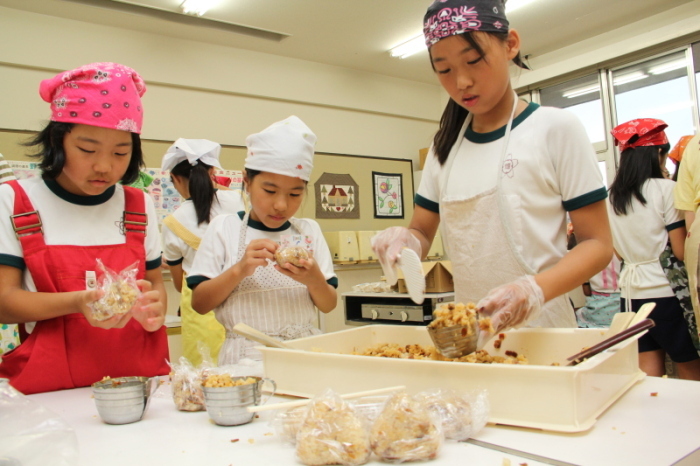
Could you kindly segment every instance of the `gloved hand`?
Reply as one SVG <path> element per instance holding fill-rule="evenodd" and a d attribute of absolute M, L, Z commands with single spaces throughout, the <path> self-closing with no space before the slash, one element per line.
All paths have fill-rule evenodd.
<path fill-rule="evenodd" d="M 417 253 L 419 257 L 422 257 L 422 248 L 419 240 L 405 227 L 390 227 L 371 238 L 372 250 L 376 253 L 387 281 L 390 285 L 394 285 L 398 279 L 395 270 L 397 259 L 403 247 L 408 247 Z"/>
<path fill-rule="evenodd" d="M 539 316 L 544 302 L 544 295 L 542 290 L 536 282 L 533 276 L 526 275 L 512 282 L 497 287 L 489 291 L 487 295 L 477 303 L 479 318 L 490 317 L 493 330 L 480 330 L 477 346 L 481 350 L 491 337 L 498 332 L 515 327 L 520 327 Z"/>

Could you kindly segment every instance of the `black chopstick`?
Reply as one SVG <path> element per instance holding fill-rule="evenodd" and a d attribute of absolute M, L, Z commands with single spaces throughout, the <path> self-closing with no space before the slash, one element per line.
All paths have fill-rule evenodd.
<path fill-rule="evenodd" d="M 575 365 L 637 334 L 655 326 L 654 320 L 647 318 L 632 326 L 620 332 L 585 350 L 567 358 L 567 361 L 572 361 L 567 365 Z"/>

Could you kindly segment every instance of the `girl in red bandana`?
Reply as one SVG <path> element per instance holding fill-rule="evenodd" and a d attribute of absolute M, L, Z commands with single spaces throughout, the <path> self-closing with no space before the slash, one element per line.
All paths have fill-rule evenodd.
<path fill-rule="evenodd" d="M 162 375 L 169 371 L 167 337 L 163 326 L 166 307 L 166 297 L 160 270 L 161 252 L 154 205 L 149 196 L 137 189 L 123 186 L 136 180 L 143 163 L 140 141 L 142 117 L 141 95 L 145 92 L 145 83 L 133 69 L 114 63 L 93 63 L 41 82 L 40 94 L 51 106 L 51 120 L 30 144 L 37 147 L 41 177 L 6 183 L 0 187 L 0 323 L 20 323 L 26 332 L 19 347 L 3 356 L 0 372 L 17 389 L 26 394 L 87 386 L 105 377 Z M 128 312 L 99 321 L 94 317 L 90 305 L 100 299 L 102 292 L 94 288 L 94 280 L 99 277 L 96 259 L 112 270 L 119 271 L 136 263 L 140 296 Z"/>
<path fill-rule="evenodd" d="M 525 325 L 539 327 L 577 327 L 574 313 L 565 293 L 579 286 L 609 264 L 612 256 L 612 246 L 605 205 L 606 191 L 593 150 L 583 127 L 576 117 L 564 110 L 545 107 L 519 100 L 513 91 L 509 71 L 510 62 L 520 66 L 520 35 L 508 26 L 504 0 L 437 0 L 428 9 L 424 19 L 424 33 L 432 67 L 438 80 L 450 97 L 426 161 L 409 228 L 393 227 L 376 236 L 373 245 L 388 277 L 403 247 L 408 247 L 425 256 L 439 227 L 453 266 L 456 302 L 476 302 L 482 316 L 490 316 L 495 332 Z M 577 233 L 578 245 L 567 254 L 566 245 L 567 212 Z M 477 347 L 482 348 L 493 333 L 484 331 Z"/>
<path fill-rule="evenodd" d="M 673 191 L 675 182 L 664 177 L 663 170 L 670 147 L 664 130 L 667 126 L 663 121 L 655 119 L 638 119 L 621 124 L 611 131 L 621 151 L 620 167 L 610 189 L 609 213 L 615 251 L 623 261 L 619 282 L 621 290 L 621 309 L 635 312 L 645 303 L 653 302 L 657 305 L 649 317 L 657 324 L 639 339 L 639 367 L 650 376 L 661 376 L 665 374 L 665 358 L 667 354 L 676 363 L 679 377 L 686 379 L 700 380 L 700 358 L 694 345 L 681 302 L 689 297 L 687 278 L 684 284 L 677 282 L 678 272 L 671 269 L 669 262 L 683 260 L 686 231 L 682 213 L 674 207 Z"/>

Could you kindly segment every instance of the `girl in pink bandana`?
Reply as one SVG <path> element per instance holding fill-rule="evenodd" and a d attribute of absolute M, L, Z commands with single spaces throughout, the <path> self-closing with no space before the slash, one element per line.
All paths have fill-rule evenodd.
<path fill-rule="evenodd" d="M 415 201 L 416 207 L 408 228 L 393 227 L 376 236 L 373 245 L 388 277 L 403 247 L 408 247 L 425 256 L 440 225 L 447 253 L 452 260 L 456 302 L 476 302 L 482 317 L 490 316 L 495 332 L 525 325 L 540 327 L 577 327 L 574 313 L 565 293 L 579 286 L 605 267 L 612 258 L 611 240 L 605 206 L 606 192 L 593 150 L 581 123 L 572 114 L 560 109 L 543 107 L 517 99 L 510 82 L 509 67 L 511 62 L 521 66 L 519 33 L 509 27 L 503 0 L 437 0 L 428 9 L 424 18 L 424 33 L 432 67 L 439 81 L 450 97 L 428 155 Z M 580 239 L 578 245 L 568 254 L 566 248 L 567 212 Z M 483 347 L 493 333 L 483 331 L 477 347 Z"/>
<path fill-rule="evenodd" d="M 94 63 L 58 75 L 41 83 L 40 94 L 51 106 L 51 121 L 29 144 L 37 148 L 42 177 L 6 183 L 0 187 L 0 322 L 22 324 L 22 343 L 14 350 L 4 355 L 0 368 L 0 377 L 7 377 L 15 388 L 27 394 L 89 385 L 105 377 L 162 375 L 169 372 L 167 338 L 163 325 L 166 307 L 166 297 L 160 270 L 161 254 L 154 204 L 143 191 L 121 185 L 135 181 L 143 164 L 140 135 L 143 113 L 141 101 L 146 86 L 138 73 L 128 67 L 114 63 Z M 110 269 L 118 272 L 135 264 L 140 296 L 126 313 L 101 320 L 93 314 L 92 306 L 104 293 L 94 287 L 101 274 L 96 259 Z"/>
<path fill-rule="evenodd" d="M 630 121 L 617 126 L 611 131 L 621 151 L 620 166 L 610 189 L 609 211 L 615 252 L 624 261 L 619 278 L 622 310 L 636 312 L 642 305 L 650 302 L 656 305 L 650 316 L 656 325 L 639 339 L 639 367 L 650 376 L 661 376 L 665 374 L 665 359 L 667 354 L 676 364 L 680 378 L 700 381 L 700 357 L 692 338 L 697 333 L 693 322 L 692 333 L 685 315 L 692 318 L 693 312 L 688 286 L 687 273 L 683 264 L 686 229 L 682 212 L 675 208 L 673 193 L 675 182 L 664 177 L 662 172 L 670 146 L 664 130 L 667 126 L 662 120 L 645 118 Z"/>

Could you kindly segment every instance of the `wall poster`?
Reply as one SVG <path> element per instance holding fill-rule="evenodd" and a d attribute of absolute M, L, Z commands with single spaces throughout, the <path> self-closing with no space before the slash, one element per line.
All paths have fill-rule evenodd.
<path fill-rule="evenodd" d="M 324 172 L 315 183 L 316 218 L 331 219 L 358 219 L 360 218 L 358 185 L 350 175 L 346 174 L 336 174 Z"/>

